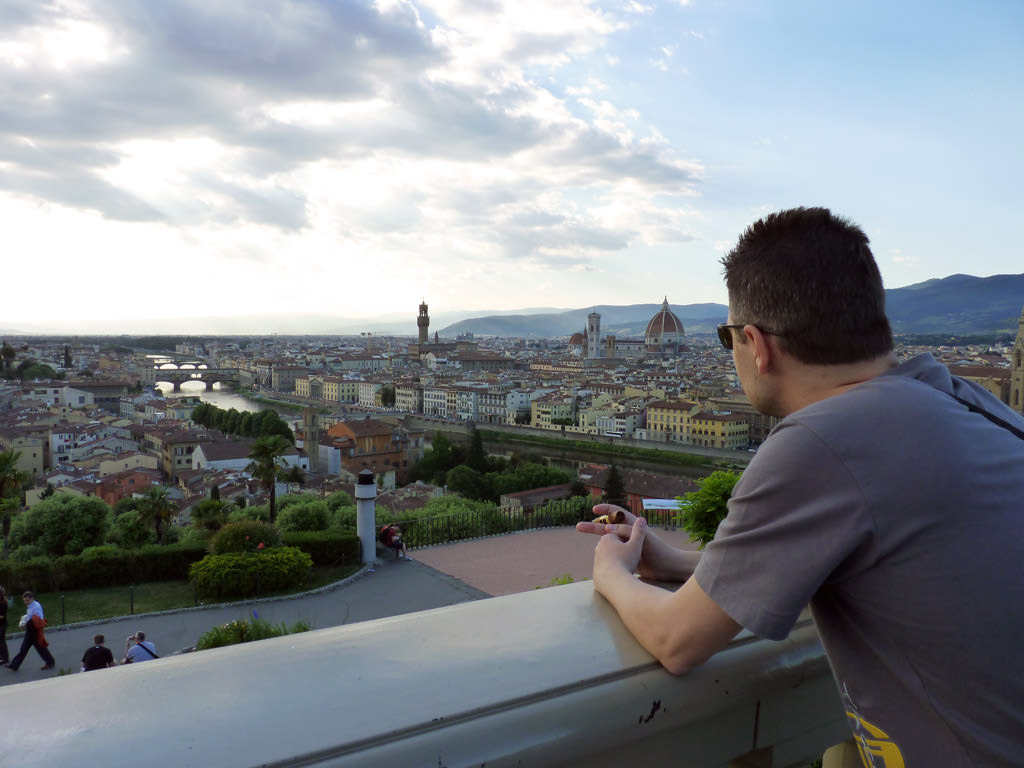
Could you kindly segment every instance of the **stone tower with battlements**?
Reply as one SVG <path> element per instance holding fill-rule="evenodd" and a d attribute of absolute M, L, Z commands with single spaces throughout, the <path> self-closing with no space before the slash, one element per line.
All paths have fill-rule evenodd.
<path fill-rule="evenodd" d="M 417 319 L 418 333 L 418 342 L 421 346 L 427 344 L 429 339 L 428 333 L 429 325 L 428 305 L 423 301 L 419 306 L 419 311 Z"/>

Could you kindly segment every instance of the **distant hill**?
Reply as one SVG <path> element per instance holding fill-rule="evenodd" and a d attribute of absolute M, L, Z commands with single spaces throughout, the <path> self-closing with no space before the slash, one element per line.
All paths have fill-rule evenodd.
<path fill-rule="evenodd" d="M 596 310 L 601 316 L 601 335 L 614 335 L 620 338 L 642 338 L 648 323 L 661 308 L 660 304 L 602 305 L 547 314 L 490 316 L 463 320 L 440 330 L 440 336 L 451 337 L 466 333 L 482 336 L 493 336 L 527 338 L 570 336 L 585 329 L 588 314 Z M 728 311 L 727 305 L 713 303 L 686 305 L 670 305 L 670 309 L 679 317 L 688 333 L 712 333 L 715 325 L 725 321 Z"/>
<path fill-rule="evenodd" d="M 1024 275 L 997 275 L 983 278 L 960 274 L 886 291 L 888 316 L 896 333 L 950 335 L 1016 333 L 1018 319 L 1024 306 Z M 648 322 L 660 308 L 661 304 L 636 304 L 623 306 L 607 305 L 539 314 L 507 314 L 465 319 L 440 329 L 440 335 L 447 338 L 467 333 L 482 336 L 530 338 L 569 336 L 586 328 L 586 316 L 594 310 L 601 314 L 601 335 L 613 334 L 621 338 L 641 338 Z M 683 323 L 688 334 L 712 333 L 716 324 L 726 321 L 728 310 L 726 305 L 713 303 L 669 306 Z"/>
<path fill-rule="evenodd" d="M 887 291 L 887 312 L 894 329 L 900 333 L 938 333 L 947 334 L 1016 333 L 1018 320 L 1024 306 L 1024 275 L 998 275 L 981 278 L 968 275 L 959 274 Z"/>

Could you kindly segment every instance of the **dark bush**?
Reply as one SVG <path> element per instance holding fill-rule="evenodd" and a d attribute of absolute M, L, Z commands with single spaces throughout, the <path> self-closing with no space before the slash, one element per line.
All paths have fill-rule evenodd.
<path fill-rule="evenodd" d="M 50 558 L 41 557 L 22 562 L 12 563 L 10 575 L 4 586 L 9 595 L 20 595 L 23 591 L 28 590 L 41 593 L 55 591 L 61 587 L 57 580 L 58 575 L 52 566 Z"/>
<path fill-rule="evenodd" d="M 60 588 L 66 590 L 100 587 L 131 582 L 130 567 L 130 553 L 112 544 L 87 548 L 79 555 L 71 555 L 60 558 L 53 563 L 59 574 Z"/>
<path fill-rule="evenodd" d="M 204 557 L 207 553 L 206 545 L 201 542 L 186 542 L 172 545 L 147 545 L 132 552 L 130 571 L 131 581 L 138 583 L 154 581 L 183 580 L 187 579 L 190 566 Z"/>
<path fill-rule="evenodd" d="M 310 555 L 315 566 L 332 565 L 342 563 L 358 563 L 361 556 L 361 549 L 358 537 L 352 533 L 341 533 L 329 531 L 303 532 L 298 531 L 282 533 L 282 540 L 285 545 L 298 548 Z"/>
<path fill-rule="evenodd" d="M 43 548 L 35 545 L 27 544 L 19 547 L 10 554 L 10 559 L 16 562 L 25 562 L 37 558 L 46 557 L 46 553 Z"/>

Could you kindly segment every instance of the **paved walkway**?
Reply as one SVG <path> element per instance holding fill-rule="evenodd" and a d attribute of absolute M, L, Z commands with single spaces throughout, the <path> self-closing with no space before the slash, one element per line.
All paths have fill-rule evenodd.
<path fill-rule="evenodd" d="M 213 627 L 240 618 L 251 619 L 254 612 L 272 624 L 304 622 L 317 629 L 387 617 L 548 586 L 552 580 L 568 574 L 576 581 L 591 578 L 595 539 L 568 527 L 511 534 L 411 551 L 413 561 L 395 561 L 388 556 L 374 568 L 338 584 L 310 593 L 290 597 L 180 610 L 83 623 L 46 631 L 58 670 L 78 671 L 82 654 L 92 643 L 93 634 L 104 633 L 107 645 L 118 660 L 124 655 L 126 637 L 141 629 L 155 644 L 159 655 L 169 655 L 194 646 L 200 635 Z M 53 677 L 54 671 L 40 671 L 41 659 L 32 649 L 18 672 L 0 669 L 0 685 Z M 677 546 L 688 546 L 686 534 L 679 532 L 658 532 Z M 20 649 L 21 633 L 7 641 L 11 657 Z M 21 606 L 12 604 L 8 620 L 13 624 L 22 613 Z"/>

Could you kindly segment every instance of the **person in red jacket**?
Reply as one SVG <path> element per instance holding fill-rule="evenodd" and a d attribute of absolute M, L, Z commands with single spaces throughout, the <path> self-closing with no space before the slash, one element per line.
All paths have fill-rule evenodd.
<path fill-rule="evenodd" d="M 396 559 L 412 560 L 407 554 L 407 550 L 405 542 L 401 537 L 401 532 L 397 525 L 391 524 L 382 527 L 380 533 L 381 542 L 386 546 L 395 550 L 396 555 Z"/>

